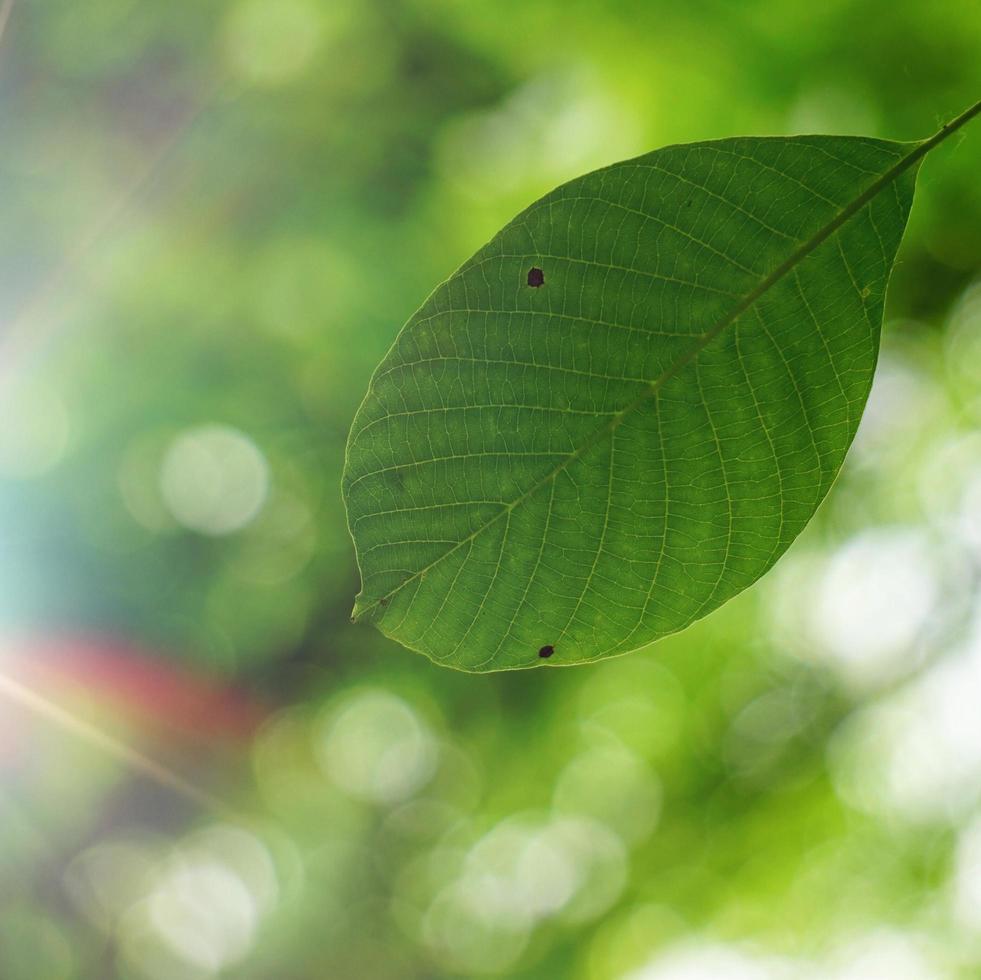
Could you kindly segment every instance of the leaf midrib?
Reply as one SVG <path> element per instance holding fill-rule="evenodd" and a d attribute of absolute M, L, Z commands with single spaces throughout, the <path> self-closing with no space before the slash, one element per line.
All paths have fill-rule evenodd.
<path fill-rule="evenodd" d="M 700 352 L 822 244 L 827 240 L 891 183 L 918 163 L 931 150 L 981 111 L 981 100 L 925 140 L 915 143 L 909 153 L 903 156 L 840 211 L 836 216 L 796 249 L 708 330 L 699 335 L 692 348 L 667 367 L 658 378 L 647 382 L 647 388 L 587 437 L 581 445 L 528 489 L 469 534 L 427 565 L 410 575 L 387 593 L 354 610 L 353 620 L 358 621 L 381 603 L 386 603 L 407 585 L 423 576 L 439 563 L 473 540 L 503 517 L 518 507 L 619 426 L 628 415 L 657 395 L 666 383 L 695 358 Z"/>

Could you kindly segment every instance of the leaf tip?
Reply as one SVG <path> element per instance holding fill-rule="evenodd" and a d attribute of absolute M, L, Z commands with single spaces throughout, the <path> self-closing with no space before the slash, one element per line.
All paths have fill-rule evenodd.
<path fill-rule="evenodd" d="M 387 600 L 381 599 L 369 599 L 362 593 L 356 597 L 351 614 L 351 620 L 352 624 L 357 624 L 371 618 L 371 614 L 376 610 L 379 604 L 387 604 Z"/>

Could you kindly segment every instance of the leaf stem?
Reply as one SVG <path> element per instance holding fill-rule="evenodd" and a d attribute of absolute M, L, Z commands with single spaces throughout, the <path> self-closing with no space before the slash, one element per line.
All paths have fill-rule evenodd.
<path fill-rule="evenodd" d="M 914 163 L 942 142 L 954 132 L 962 127 L 981 112 L 981 101 L 978 101 L 946 124 L 934 135 L 920 143 L 916 150 L 904 159 Z"/>

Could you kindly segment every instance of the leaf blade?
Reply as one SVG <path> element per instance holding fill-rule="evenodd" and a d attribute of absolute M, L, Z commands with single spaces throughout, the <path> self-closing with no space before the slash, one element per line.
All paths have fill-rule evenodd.
<path fill-rule="evenodd" d="M 351 432 L 344 492 L 366 586 L 355 610 L 399 641 L 441 662 L 471 670 L 535 665 L 539 647 L 553 646 L 558 664 L 620 653 L 684 627 L 759 577 L 799 533 L 828 489 L 854 433 L 874 370 L 884 288 L 912 200 L 912 174 L 897 173 L 910 151 L 899 144 L 857 138 L 733 139 L 669 148 L 587 175 L 557 189 L 521 214 L 438 289 L 404 329 L 374 378 Z M 529 265 L 545 269 L 543 289 L 527 287 Z M 771 527 L 771 544 L 761 550 L 750 543 L 761 527 Z M 786 325 L 810 321 L 809 345 Z M 719 395 L 726 384 L 736 385 L 735 399 Z"/>

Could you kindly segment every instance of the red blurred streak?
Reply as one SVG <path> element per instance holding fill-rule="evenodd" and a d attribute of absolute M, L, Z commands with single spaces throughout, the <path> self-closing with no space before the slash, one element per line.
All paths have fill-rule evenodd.
<path fill-rule="evenodd" d="M 0 648 L 0 664 L 5 672 L 45 696 L 82 695 L 119 713 L 142 729 L 154 728 L 202 741 L 222 740 L 236 742 L 249 740 L 268 712 L 256 698 L 219 679 L 166 660 L 115 638 L 67 637 L 4 642 Z"/>

